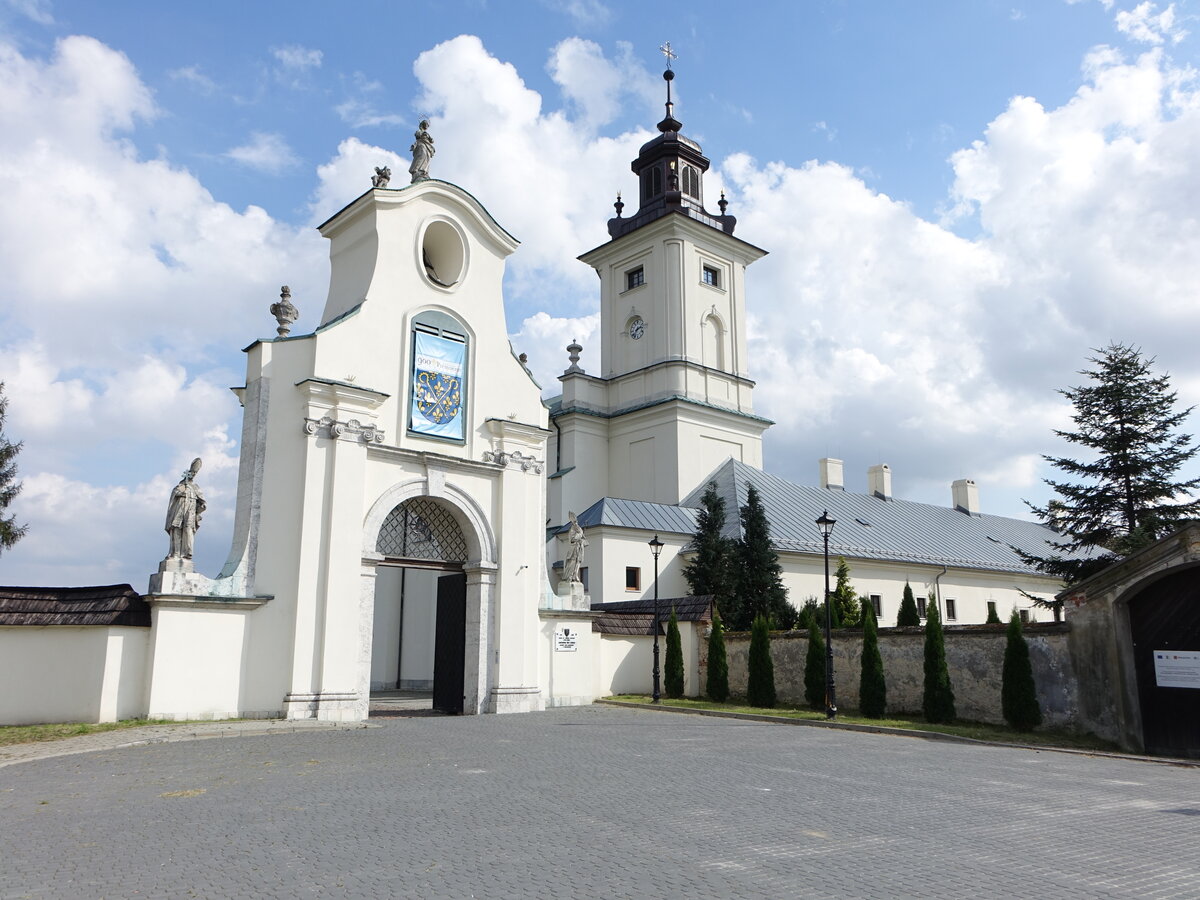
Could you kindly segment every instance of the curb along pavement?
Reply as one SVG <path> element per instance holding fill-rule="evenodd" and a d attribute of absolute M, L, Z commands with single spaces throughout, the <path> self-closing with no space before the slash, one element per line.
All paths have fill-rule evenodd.
<path fill-rule="evenodd" d="M 237 737 L 333 730 L 350 731 L 380 726 L 366 722 L 342 723 L 308 720 L 258 720 L 227 721 L 150 725 L 68 737 L 55 740 L 17 744 L 0 747 L 0 768 L 31 761 L 77 754 L 106 751 L 155 744 L 228 737 Z"/>
<path fill-rule="evenodd" d="M 593 702 L 597 705 L 642 709 L 649 711 L 736 719 L 771 724 L 803 726 L 877 734 L 965 744 L 1116 759 L 1182 767 L 1200 768 L 1200 760 L 1150 756 L 1112 751 L 1076 749 L 1029 743 L 1019 743 L 984 740 L 939 732 L 842 722 L 793 718 L 780 716 L 674 706 L 661 704 L 656 707 L 648 703 L 601 699 Z"/>

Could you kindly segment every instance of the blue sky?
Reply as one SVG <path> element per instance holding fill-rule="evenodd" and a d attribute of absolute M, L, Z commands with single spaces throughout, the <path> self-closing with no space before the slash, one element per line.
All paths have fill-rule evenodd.
<path fill-rule="evenodd" d="M 1138 343 L 1172 373 L 1183 403 L 1200 399 L 1200 365 L 1193 358 L 1200 251 L 1200 176 L 1192 172 L 1200 133 L 1195 0 L 1160 3 L 1102 0 L 1011 2 L 759 2 L 731 14 L 728 3 L 661 4 L 589 0 L 510 2 L 109 4 L 9 0 L 0 3 L 0 267 L 0 375 L 10 394 L 9 433 L 25 442 L 21 506 L 31 535 L 0 560 L 0 583 L 143 582 L 166 548 L 160 519 L 169 487 L 194 455 L 204 455 L 210 514 L 198 545 L 200 568 L 215 573 L 228 547 L 240 413 L 227 386 L 242 383 L 241 348 L 274 329 L 265 308 L 289 282 L 306 331 L 320 311 L 328 278 L 326 251 L 312 227 L 363 190 L 374 164 L 401 172 L 418 115 L 430 114 L 439 149 L 434 174 L 470 189 L 524 244 L 511 261 L 505 299 L 511 337 L 546 385 L 565 366 L 565 343 L 578 336 L 594 363 L 596 279 L 573 257 L 603 241 L 614 192 L 634 187 L 627 164 L 662 113 L 661 42 L 677 48 L 677 115 L 713 162 L 707 193 L 726 189 L 742 236 L 772 252 L 748 274 L 757 409 L 780 423 L 767 434 L 767 468 L 812 482 L 820 455 L 844 457 L 849 488 L 863 489 L 867 465 L 888 461 L 899 497 L 946 504 L 953 478 L 975 477 L 987 512 L 1022 516 L 1022 498 L 1044 500 L 1040 454 L 1061 452 L 1051 435 L 1069 413 L 1054 390 L 1074 381 L 1091 348 L 1116 340 Z M 80 509 L 94 526 L 80 534 Z"/>

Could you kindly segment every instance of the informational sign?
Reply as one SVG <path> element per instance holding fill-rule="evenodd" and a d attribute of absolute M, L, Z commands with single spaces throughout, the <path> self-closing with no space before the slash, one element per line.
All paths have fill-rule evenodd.
<path fill-rule="evenodd" d="M 570 626 L 559 624 L 555 630 L 555 652 L 575 652 L 577 649 L 578 635 L 578 626 Z"/>
<path fill-rule="evenodd" d="M 464 392 L 466 344 L 461 342 L 415 331 L 412 379 L 412 395 L 409 430 L 413 432 L 446 439 L 461 440 L 465 438 Z"/>
<path fill-rule="evenodd" d="M 1157 687 L 1185 688 L 1200 689 L 1200 651 L 1170 650 L 1155 650 L 1154 655 L 1155 674 Z"/>

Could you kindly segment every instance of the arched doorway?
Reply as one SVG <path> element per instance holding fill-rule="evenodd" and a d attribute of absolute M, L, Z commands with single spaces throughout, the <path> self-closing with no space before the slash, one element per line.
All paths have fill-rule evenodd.
<path fill-rule="evenodd" d="M 1200 566 L 1174 570 L 1137 592 L 1127 602 L 1144 742 L 1147 752 L 1163 755 L 1200 758 Z"/>
<path fill-rule="evenodd" d="M 450 507 L 432 497 L 418 496 L 399 502 L 382 521 L 375 543 L 376 563 L 375 605 L 372 631 L 371 684 L 374 697 L 388 697 L 384 704 L 393 708 L 430 708 L 454 715 L 464 712 L 467 584 L 465 566 L 470 555 L 468 542 Z"/>

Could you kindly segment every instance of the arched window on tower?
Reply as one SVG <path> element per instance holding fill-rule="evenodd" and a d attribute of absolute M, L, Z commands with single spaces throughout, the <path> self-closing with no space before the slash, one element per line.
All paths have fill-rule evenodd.
<path fill-rule="evenodd" d="M 451 315 L 435 310 L 428 310 L 418 314 L 412 322 L 412 354 L 408 432 L 412 434 L 460 442 L 465 441 L 469 339 L 464 325 Z"/>
<path fill-rule="evenodd" d="M 651 189 L 650 196 L 655 197 L 662 193 L 663 189 L 662 184 L 662 174 L 661 169 L 656 166 L 651 171 Z"/>
<path fill-rule="evenodd" d="M 688 195 L 699 200 L 699 176 L 696 169 L 691 166 L 685 166 L 683 173 L 683 192 Z"/>
<path fill-rule="evenodd" d="M 705 366 L 720 370 L 725 370 L 724 335 L 724 329 L 718 317 L 710 312 L 702 322 L 702 362 Z"/>

